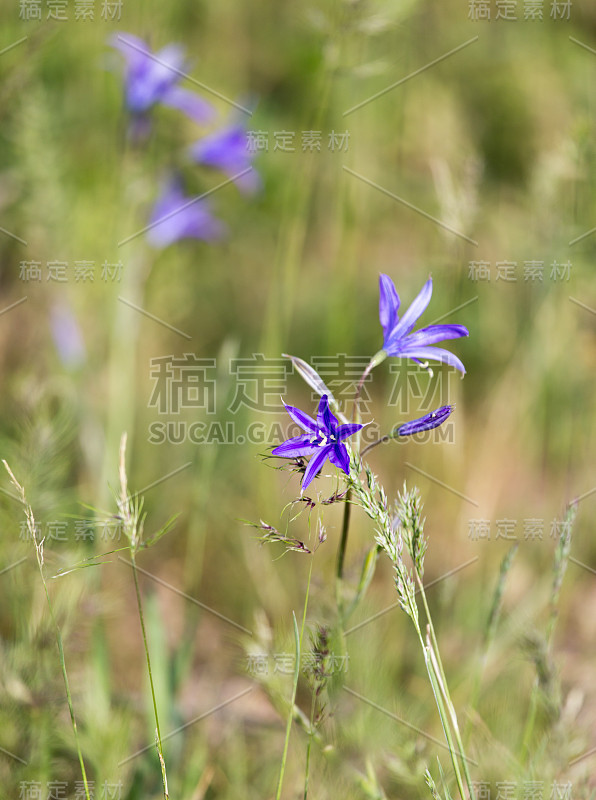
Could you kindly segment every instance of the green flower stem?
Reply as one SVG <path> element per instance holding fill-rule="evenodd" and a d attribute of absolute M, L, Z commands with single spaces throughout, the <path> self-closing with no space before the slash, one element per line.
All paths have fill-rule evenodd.
<path fill-rule="evenodd" d="M 336 572 L 338 591 L 340 593 L 341 583 L 343 578 L 343 574 L 345 555 L 347 544 L 351 514 L 351 502 L 352 490 L 349 488 L 344 501 L 344 511 L 340 541 L 338 548 Z M 338 601 L 341 605 L 341 597 L 339 593 Z"/>
<path fill-rule="evenodd" d="M 359 407 L 360 397 L 364 383 L 367 377 L 375 365 L 372 360 L 371 360 L 364 371 L 361 377 L 357 386 L 355 395 L 354 400 L 353 415 L 352 419 L 355 421 L 360 418 Z"/>
<path fill-rule="evenodd" d="M 361 454 L 361 459 L 372 449 L 380 444 L 386 443 L 396 438 L 393 432 L 391 434 L 387 434 L 383 436 L 371 443 L 363 450 Z"/>
<path fill-rule="evenodd" d="M 341 616 L 343 605 L 343 600 L 341 596 L 341 586 L 343 578 L 344 563 L 350 524 L 351 512 L 351 501 L 352 491 L 350 487 L 347 493 L 345 500 L 341 537 L 338 549 L 336 573 L 336 589 L 337 601 Z M 352 422 L 359 421 L 360 417 L 359 403 L 362 390 L 366 378 L 377 364 L 381 362 L 377 353 L 371 360 L 365 369 L 358 383 L 355 394 L 353 404 Z M 356 451 L 358 452 L 360 448 L 360 431 L 357 432 L 356 439 Z M 365 448 L 365 452 L 369 448 Z"/>
<path fill-rule="evenodd" d="M 357 386 L 354 400 L 353 417 L 353 421 L 356 421 L 356 417 L 359 416 L 359 405 L 360 397 L 364 383 L 370 372 L 387 358 L 387 354 L 384 350 L 380 350 L 373 356 L 364 371 Z"/>

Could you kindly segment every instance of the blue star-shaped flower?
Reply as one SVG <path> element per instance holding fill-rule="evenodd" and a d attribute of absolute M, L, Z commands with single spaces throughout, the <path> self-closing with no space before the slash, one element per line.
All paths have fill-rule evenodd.
<path fill-rule="evenodd" d="M 316 421 L 299 409 L 284 404 L 289 415 L 307 434 L 291 438 L 273 450 L 273 455 L 291 458 L 306 456 L 312 456 L 303 477 L 302 490 L 305 490 L 322 468 L 327 459 L 349 476 L 349 456 L 343 440 L 360 430 L 364 426 L 356 423 L 341 425 L 329 409 L 328 396 L 323 394 L 319 403 Z"/>
<path fill-rule="evenodd" d="M 166 183 L 151 212 L 150 221 L 147 232 L 147 238 L 150 244 L 157 248 L 164 248 L 175 242 L 185 238 L 194 238 L 206 241 L 212 241 L 221 238 L 225 233 L 225 225 L 212 215 L 206 200 L 195 197 L 189 197 L 184 194 L 179 179 L 174 177 Z"/>
<path fill-rule="evenodd" d="M 195 93 L 182 88 L 177 85 L 185 75 L 186 63 L 183 50 L 179 45 L 170 44 L 154 55 L 143 40 L 130 34 L 118 35 L 111 38 L 111 44 L 122 53 L 127 63 L 125 80 L 126 100 L 127 107 L 134 116 L 143 118 L 151 108 L 158 102 L 178 109 L 197 122 L 202 123 L 210 121 L 216 115 L 213 107 L 206 101 Z"/>
<path fill-rule="evenodd" d="M 243 126 L 239 124 L 231 124 L 204 137 L 193 145 L 190 149 L 190 156 L 194 161 L 219 170 L 232 177 L 244 172 L 241 176 L 236 178 L 235 182 L 239 189 L 247 193 L 255 193 L 261 186 L 261 181 L 257 172 L 250 167 L 255 154 L 250 148 L 247 134 Z"/>
<path fill-rule="evenodd" d="M 393 282 L 389 276 L 381 273 L 379 282 L 380 288 L 379 315 L 384 334 L 383 348 L 378 355 L 378 363 L 384 356 L 407 357 L 419 363 L 423 360 L 435 360 L 453 366 L 465 374 L 465 369 L 460 359 L 447 350 L 431 346 L 446 339 L 452 339 L 470 335 L 467 328 L 458 324 L 432 325 L 411 333 L 414 326 L 429 304 L 432 293 L 432 277 L 428 280 L 414 301 L 400 319 L 398 315 L 400 300 Z"/>

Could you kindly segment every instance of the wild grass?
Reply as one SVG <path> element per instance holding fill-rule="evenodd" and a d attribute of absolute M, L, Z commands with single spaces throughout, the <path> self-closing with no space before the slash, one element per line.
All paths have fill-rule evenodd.
<path fill-rule="evenodd" d="M 1 48 L 28 37 L 1 55 L 0 226 L 28 244 L 0 231 L 0 451 L 27 497 L 6 479 L 0 488 L 0 782 L 2 796 L 115 797 L 126 800 L 164 797 L 165 768 L 170 800 L 294 797 L 399 798 L 469 795 L 464 763 L 477 797 L 592 798 L 596 701 L 592 671 L 595 549 L 590 533 L 594 495 L 594 234 L 569 245 L 596 224 L 591 53 L 569 37 L 595 49 L 593 10 L 573 4 L 570 20 L 523 20 L 478 22 L 468 19 L 468 3 L 327 1 L 310 7 L 279 3 L 127 3 L 120 21 L 77 21 L 69 3 L 69 22 L 19 19 L 19 5 L 3 7 Z M 322 508 L 326 539 L 321 542 L 313 509 L 280 511 L 296 498 L 299 478 L 260 460 L 274 442 L 149 444 L 152 359 L 189 352 L 216 360 L 217 412 L 189 408 L 175 420 L 266 425 L 285 421 L 280 399 L 308 410 L 316 400 L 295 372 L 266 386 L 274 413 L 244 406 L 234 416 L 229 410 L 237 385 L 232 359 L 297 353 L 306 360 L 341 353 L 368 356 L 379 348 L 377 273 L 391 274 L 405 304 L 432 272 L 436 305 L 423 322 L 451 313 L 472 331 L 459 352 L 468 370 L 464 380 L 435 371 L 456 406 L 454 442 L 387 443 L 369 452 L 368 461 L 391 506 L 404 484 L 419 487 L 426 517 L 424 575 L 418 575 L 404 538 L 402 556 L 414 585 L 421 634 L 398 606 L 392 559 L 380 558 L 367 511 L 350 504 L 349 535 L 337 578 L 344 509 L 339 501 Z M 154 253 L 142 238 L 118 245 L 145 223 L 161 178 L 201 131 L 171 110 L 157 109 L 146 148 L 128 146 L 119 64 L 105 42 L 117 31 L 145 36 L 155 49 L 179 40 L 191 56 L 191 76 L 233 99 L 256 101 L 247 127 L 269 132 L 269 148 L 254 160 L 265 189 L 249 201 L 229 186 L 211 198 L 231 231 L 222 245 L 184 242 Z M 410 417 L 399 405 L 387 406 L 397 375 L 381 365 L 367 409 L 383 434 Z M 85 347 L 81 361 L 65 361 L 51 330 L 55 309 L 74 321 Z M 345 111 L 475 36 L 479 40 L 345 117 Z M 344 166 L 476 240 L 476 247 L 345 171 Z M 153 531 L 178 514 L 175 532 L 141 548 L 137 526 L 145 512 Z M 145 498 L 142 511 L 120 484 L 121 431 L 128 431 L 126 480 Z M 243 520 L 262 520 L 283 538 L 264 548 Z M 104 526 L 113 486 L 121 486 L 111 512 L 128 520 L 128 537 Z M 330 130 L 350 132 L 348 152 L 330 152 L 325 143 Z M 295 131 L 295 152 L 274 150 L 274 131 Z M 322 131 L 321 151 L 302 151 L 301 131 Z M 298 674 L 287 666 L 298 652 L 322 671 Z M 102 262 L 123 264 L 121 282 L 101 281 Z M 40 262 L 42 279 L 26 282 L 19 277 L 22 262 Z M 94 261 L 95 281 L 75 280 L 75 262 Z M 67 282 L 48 280 L 47 263 L 67 262 Z M 119 295 L 191 337 L 185 338 L 119 301 Z M 515 262 L 516 282 L 496 280 L 498 262 Z M 544 261 L 542 280 L 524 280 L 525 262 Z M 208 191 L 218 179 L 193 171 L 193 190 Z M 473 280 L 470 261 L 490 264 L 490 280 Z M 551 264 L 571 262 L 570 279 L 551 279 Z M 497 536 L 500 520 L 514 521 L 515 542 Z M 451 761 L 433 689 L 440 704 L 458 768 Z M 335 480 L 320 479 L 323 498 L 341 491 Z M 474 521 L 487 521 L 491 537 L 473 538 Z M 283 553 L 289 536 L 312 551 Z M 531 537 L 523 524 L 542 519 L 542 535 Z M 163 762 L 154 748 L 157 708 Z M 572 537 L 564 526 L 578 497 Z M 417 385 L 425 396 L 430 378 L 421 374 Z M 215 98 L 222 119 L 233 109 Z M 343 635 L 338 627 L 338 598 L 343 606 Z"/>

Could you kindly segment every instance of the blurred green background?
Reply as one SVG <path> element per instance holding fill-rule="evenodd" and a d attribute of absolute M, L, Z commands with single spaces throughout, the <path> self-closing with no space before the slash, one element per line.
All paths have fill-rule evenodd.
<path fill-rule="evenodd" d="M 262 459 L 273 443 L 151 443 L 149 430 L 157 420 L 234 422 L 236 432 L 288 421 L 276 392 L 277 412 L 229 408 L 237 387 L 230 360 L 292 353 L 307 360 L 344 353 L 369 358 L 383 344 L 377 309 L 379 271 L 392 276 L 405 309 L 431 273 L 435 292 L 421 325 L 442 317 L 468 326 L 471 335 L 450 347 L 466 364 L 466 377 L 439 368 L 414 378 L 425 396 L 431 379 L 456 407 L 450 438 L 383 446 L 370 456 L 391 497 L 406 480 L 422 490 L 430 542 L 425 574 L 428 583 L 468 564 L 429 591 L 452 690 L 469 738 L 474 778 L 497 796 L 525 797 L 555 798 L 553 784 L 572 784 L 574 798 L 591 796 L 596 755 L 571 763 L 593 746 L 596 733 L 595 641 L 596 549 L 592 536 L 595 495 L 596 234 L 581 237 L 596 226 L 595 70 L 596 9 L 584 1 L 553 19 L 550 1 L 541 4 L 543 18 L 523 19 L 529 3 L 467 3 L 462 0 L 282 2 L 124 2 L 112 20 L 97 0 L 93 19 L 76 19 L 76 4 L 39 3 L 41 19 L 25 19 L 36 4 L 4 0 L 1 11 L 0 154 L 0 451 L 24 486 L 45 539 L 47 574 L 123 544 L 105 534 L 88 507 L 114 514 L 120 435 L 128 432 L 127 466 L 130 489 L 144 492 L 149 534 L 178 513 L 175 529 L 139 558 L 157 692 L 162 734 L 187 726 L 164 743 L 171 798 L 267 798 L 275 796 L 291 682 L 273 656 L 293 652 L 292 611 L 302 613 L 309 557 L 260 545 L 244 519 L 285 527 L 284 507 L 297 497 L 299 478 Z M 347 636 L 348 667 L 332 691 L 311 766 L 312 798 L 423 797 L 425 764 L 448 763 L 446 751 L 389 716 L 393 714 L 440 740 L 442 732 L 409 621 L 395 608 Z M 132 575 L 115 553 L 103 566 L 76 570 L 49 585 L 63 635 L 85 760 L 98 797 L 150 798 L 162 796 L 155 748 L 123 762 L 154 741 L 154 732 Z M 156 51 L 174 40 L 185 45 L 192 79 L 253 110 L 246 129 L 267 133 L 269 148 L 254 155 L 263 191 L 248 198 L 230 184 L 210 195 L 213 212 L 229 227 L 225 242 L 211 244 L 187 240 L 160 251 L 149 248 L 142 231 L 167 170 L 181 167 L 190 194 L 215 188 L 223 176 L 189 164 L 184 150 L 206 132 L 174 110 L 156 107 L 146 143 L 131 145 L 123 100 L 122 57 L 107 42 L 116 33 L 139 35 Z M 33 784 L 76 798 L 80 778 L 51 623 L 20 504 L 3 493 L 0 549 L 0 781 L 3 797 L 18 798 Z M 162 417 L 151 403 L 153 358 L 215 359 L 216 414 L 197 408 Z M 551 660 L 541 658 L 556 538 L 552 527 L 569 501 L 582 495 Z M 308 626 L 334 623 L 334 563 L 342 510 L 333 505 L 323 510 L 328 539 L 315 551 Z M 486 662 L 478 705 L 470 708 L 499 563 L 512 543 L 497 534 L 507 519 L 520 546 L 505 588 L 503 616 Z M 368 411 L 381 433 L 431 407 L 389 405 L 398 363 L 391 359 L 374 371 Z M 396 602 L 390 567 L 381 561 L 355 625 Z M 541 708 L 531 755 L 520 750 L 529 698 L 537 672 L 558 709 Z M 373 535 L 365 514 L 354 511 L 346 574 L 355 584 Z M 292 734 L 284 796 L 300 797 L 307 737 L 297 727 Z M 315 399 L 296 373 L 284 385 L 285 401 L 314 413 Z M 223 122 L 245 116 L 227 102 L 205 91 Z M 278 131 L 295 132 L 294 153 L 274 149 Z M 321 131 L 321 150 L 302 151 L 303 131 Z M 330 132 L 348 133 L 346 149 L 332 151 L 327 145 Z M 290 527 L 291 536 L 309 538 L 307 512 Z M 54 262 L 66 263 L 66 282 L 47 280 Z M 248 654 L 266 653 L 266 669 L 255 675 Z M 119 280 L 103 280 L 102 265 L 122 265 Z M 297 703 L 309 714 L 309 688 L 301 683 Z M 344 685 L 390 712 L 385 714 L 341 689 Z M 410 75 L 409 79 L 346 115 L 349 110 Z M 95 280 L 82 280 L 80 262 L 89 262 Z M 490 9 L 491 19 L 473 19 L 481 5 Z M 187 337 L 130 307 L 136 305 Z M 26 279 L 38 263 L 41 280 Z M 323 477 L 321 492 L 336 486 Z"/>

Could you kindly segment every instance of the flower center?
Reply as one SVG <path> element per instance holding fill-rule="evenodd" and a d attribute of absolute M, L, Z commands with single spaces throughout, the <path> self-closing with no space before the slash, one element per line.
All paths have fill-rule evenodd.
<path fill-rule="evenodd" d="M 311 445 L 315 446 L 324 447 L 331 443 L 333 443 L 337 441 L 336 437 L 332 434 L 323 432 L 319 430 L 311 441 Z"/>

